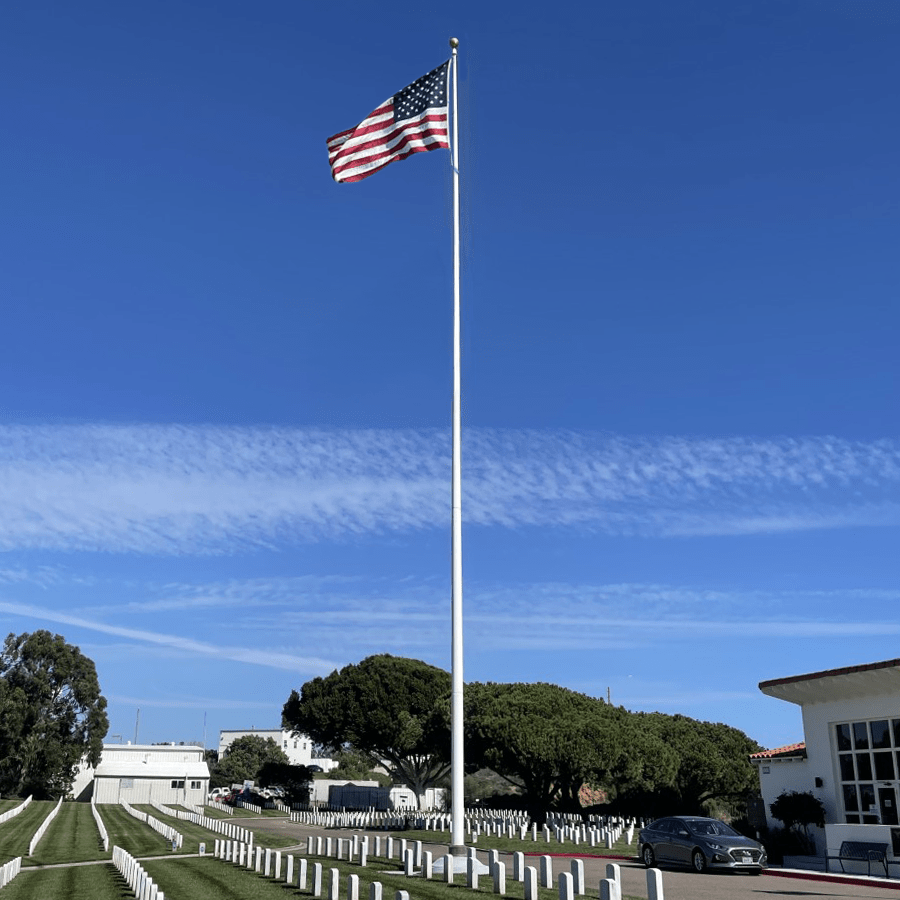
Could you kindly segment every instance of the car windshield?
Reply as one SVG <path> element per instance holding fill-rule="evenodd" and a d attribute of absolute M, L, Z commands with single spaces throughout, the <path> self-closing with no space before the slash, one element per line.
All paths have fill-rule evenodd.
<path fill-rule="evenodd" d="M 687 820 L 686 824 L 693 834 L 702 836 L 717 835 L 726 835 L 733 836 L 738 833 L 725 823 L 717 820 Z"/>

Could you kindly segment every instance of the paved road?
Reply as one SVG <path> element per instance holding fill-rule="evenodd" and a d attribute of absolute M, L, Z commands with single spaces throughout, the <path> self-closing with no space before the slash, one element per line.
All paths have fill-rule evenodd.
<path fill-rule="evenodd" d="M 665 900 L 777 900 L 781 898 L 845 898 L 855 900 L 893 900 L 900 890 L 900 880 L 890 889 L 879 886 L 864 886 L 791 878 L 768 873 L 758 876 L 740 873 L 712 872 L 700 875 L 687 870 L 663 869 Z M 312 828 L 292 824 L 281 818 L 260 818 L 253 821 L 254 828 L 297 837 L 298 842 L 312 835 L 349 837 L 360 832 L 351 830 L 339 831 Z M 615 860 L 620 866 L 624 894 L 647 898 L 646 869 L 636 860 Z M 585 857 L 585 878 L 588 896 L 595 898 L 599 895 L 599 883 L 606 875 L 606 864 L 612 860 Z M 570 858 L 554 857 L 554 874 L 569 871 Z M 507 865 L 507 873 L 512 871 L 511 854 L 500 854 Z M 436 855 L 446 853 L 446 845 L 430 847 Z M 529 857 L 526 865 L 538 865 L 534 857 Z M 484 851 L 478 856 L 485 862 L 488 856 Z"/>

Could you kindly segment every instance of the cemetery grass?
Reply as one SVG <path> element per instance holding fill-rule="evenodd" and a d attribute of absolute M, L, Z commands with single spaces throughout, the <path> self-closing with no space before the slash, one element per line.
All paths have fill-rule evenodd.
<path fill-rule="evenodd" d="M 201 842 L 206 844 L 210 852 L 216 838 L 225 838 L 221 834 L 190 822 L 166 815 L 149 805 L 138 804 L 135 808 L 142 811 L 175 828 L 185 838 L 180 853 L 197 853 Z M 233 824 L 254 831 L 254 845 L 276 849 L 297 844 L 296 838 L 277 835 L 262 831 L 256 832 L 252 827 L 254 822 L 243 819 Z"/>
<path fill-rule="evenodd" d="M 212 818 L 230 820 L 234 817 L 233 816 L 215 807 L 208 805 L 203 805 L 203 815 Z"/>
<path fill-rule="evenodd" d="M 329 858 L 308 857 L 307 889 L 303 890 L 236 865 L 209 857 L 144 861 L 145 869 L 167 896 L 189 897 L 193 900 L 269 900 L 269 898 L 312 897 L 312 871 L 314 862 L 321 862 L 323 866 L 322 896 L 326 896 L 330 868 L 339 869 L 341 882 L 340 897 L 347 897 L 347 879 L 350 874 L 359 875 L 359 897 L 363 900 L 369 896 L 369 885 L 376 880 L 383 884 L 383 896 L 388 900 L 399 890 L 407 890 L 412 900 L 464 900 L 466 894 L 472 893 L 465 885 L 465 875 L 457 873 L 455 884 L 449 885 L 441 880 L 405 877 L 394 861 L 369 859 L 369 865 L 365 867 Z M 511 900 L 524 900 L 524 885 L 507 877 L 505 897 Z M 477 893 L 494 897 L 491 880 L 482 874 Z M 558 887 L 549 889 L 539 888 L 539 900 L 558 900 Z M 623 900 L 642 900 L 632 895 L 623 895 Z"/>
<path fill-rule="evenodd" d="M 623 835 L 609 850 L 604 846 L 591 847 L 589 843 L 583 842 L 576 844 L 570 841 L 559 843 L 552 839 L 549 843 L 539 837 L 539 841 L 532 841 L 529 836 L 524 840 L 495 835 L 480 834 L 476 843 L 471 844 L 467 836 L 467 844 L 484 851 L 494 849 L 507 853 L 522 852 L 528 855 L 551 855 L 556 854 L 575 855 L 583 857 L 623 857 L 637 859 L 636 830 L 633 844 L 628 845 Z M 449 840 L 449 833 L 440 831 L 411 830 L 392 833 L 394 838 L 412 841 L 420 840 L 427 844 L 447 844 Z"/>
<path fill-rule="evenodd" d="M 31 839 L 43 821 L 56 804 L 50 801 L 32 801 L 23 812 L 0 825 L 0 865 L 18 857 L 22 857 L 24 865 Z"/>
<path fill-rule="evenodd" d="M 134 895 L 129 890 L 126 883 L 111 864 L 80 866 L 28 871 L 22 871 L 2 892 L 3 900 L 133 900 Z"/>
<path fill-rule="evenodd" d="M 161 835 L 154 831 L 149 826 L 130 815 L 120 806 L 112 804 L 105 804 L 96 806 L 108 831 L 110 848 L 117 845 L 135 857 L 163 854 L 170 851 L 170 844 Z"/>
<path fill-rule="evenodd" d="M 34 856 L 27 859 L 23 858 L 23 865 L 41 865 L 107 859 L 111 855 L 103 850 L 99 831 L 92 814 L 90 803 L 62 803 L 57 815 L 36 847 Z"/>

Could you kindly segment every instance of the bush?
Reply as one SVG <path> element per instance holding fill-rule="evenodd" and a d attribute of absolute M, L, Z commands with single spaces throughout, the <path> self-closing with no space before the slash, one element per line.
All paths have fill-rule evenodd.
<path fill-rule="evenodd" d="M 794 835 L 801 854 L 815 853 L 815 844 L 808 832 L 809 824 L 824 828 L 825 820 L 825 812 L 822 802 L 809 792 L 782 792 L 770 806 L 772 816 L 785 824 L 785 835 Z M 785 849 L 788 854 L 792 851 Z"/>

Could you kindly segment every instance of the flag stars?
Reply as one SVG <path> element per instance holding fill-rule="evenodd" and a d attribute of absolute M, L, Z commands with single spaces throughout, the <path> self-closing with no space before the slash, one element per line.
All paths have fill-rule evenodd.
<path fill-rule="evenodd" d="M 431 108 L 439 108 L 447 106 L 447 79 L 448 63 L 444 63 L 393 96 L 394 121 L 400 121 L 418 116 Z"/>

